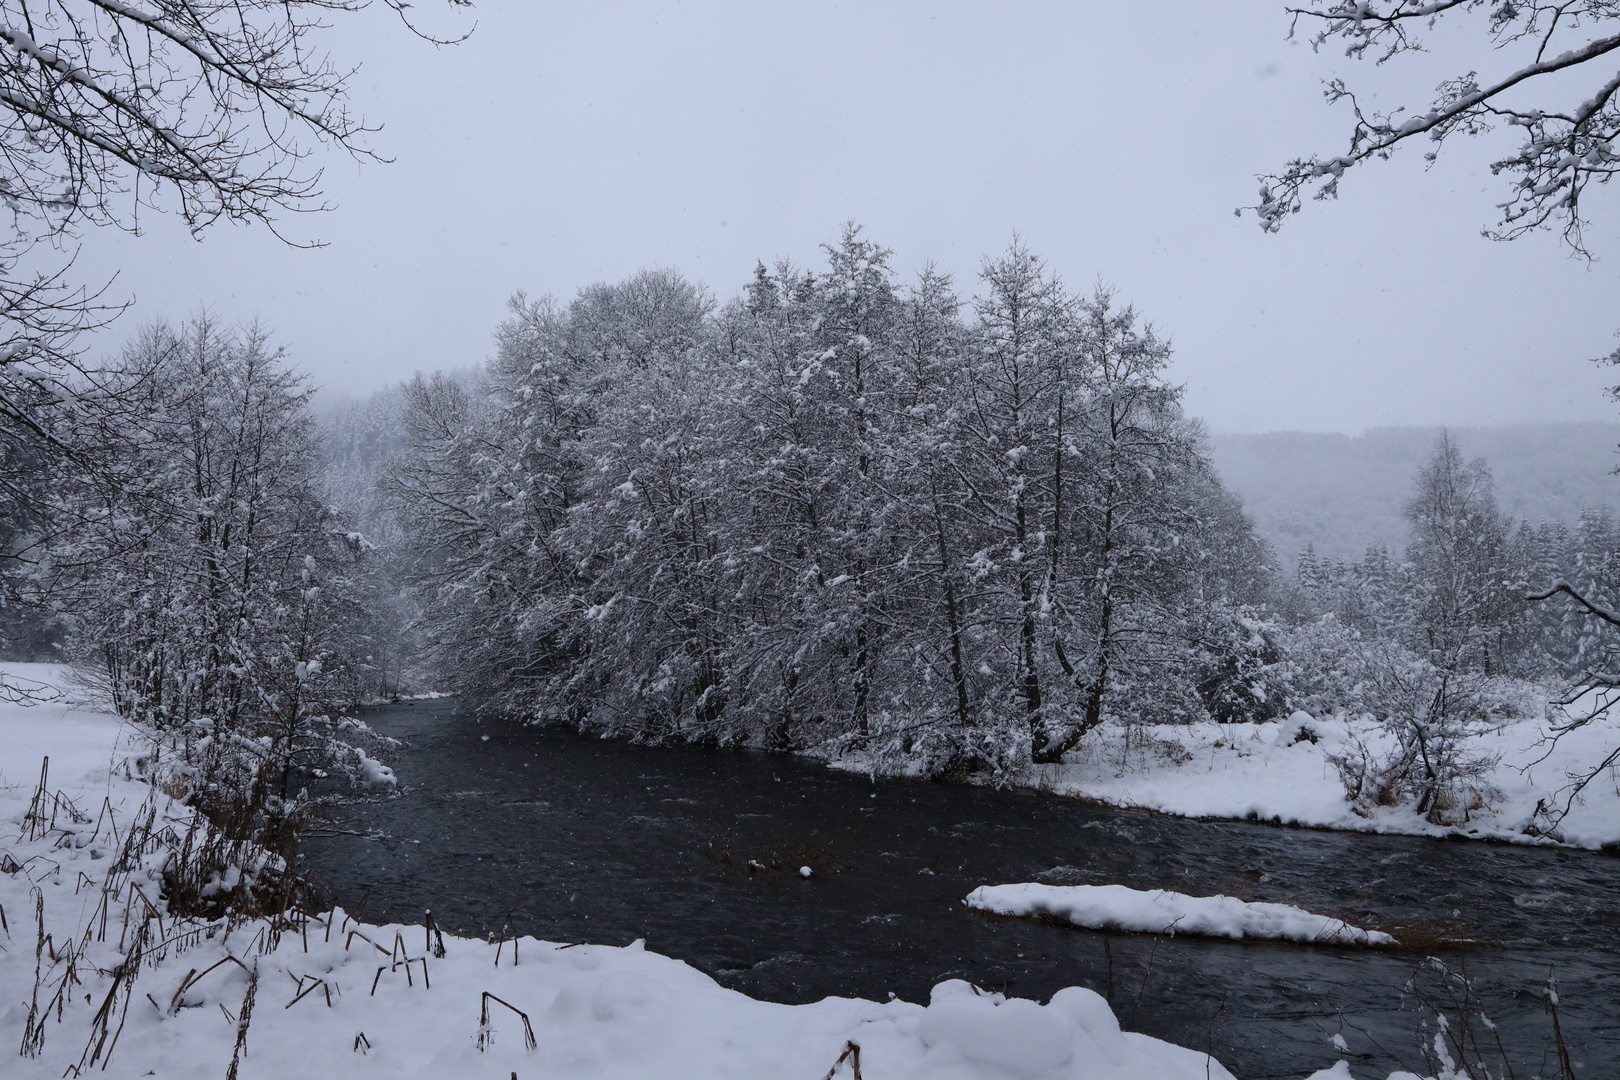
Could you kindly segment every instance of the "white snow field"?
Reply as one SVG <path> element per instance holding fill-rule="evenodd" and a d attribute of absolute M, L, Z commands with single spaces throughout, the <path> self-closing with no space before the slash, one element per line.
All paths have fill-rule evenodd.
<path fill-rule="evenodd" d="M 872 1080 L 1230 1080 L 1231 1073 L 1205 1054 L 1121 1029 L 1102 996 L 1079 987 L 1062 990 L 1047 1003 L 1005 998 L 954 980 L 935 987 L 928 1005 L 832 998 L 799 1007 L 762 1002 L 722 987 L 696 969 L 643 948 L 521 940 L 515 945 L 446 936 L 444 957 L 435 957 L 421 926 L 361 924 L 340 910 L 277 933 L 265 919 L 228 924 L 172 917 L 159 893 L 162 845 L 129 870 L 114 868 L 137 811 L 151 799 L 159 820 L 184 832 L 191 812 L 130 777 L 126 762 L 143 744 L 117 717 L 62 702 L 30 706 L 0 702 L 0 985 L 0 1076 L 25 1080 L 79 1076 L 190 1078 L 539 1078 L 802 1080 L 853 1077 L 857 1046 L 862 1077 Z M 43 666 L 4 665 L 0 674 L 51 683 L 61 674 Z M 28 820 L 46 755 L 50 760 L 45 810 Z M 1340 1062 L 1309 1080 L 1348 1077 Z"/>
<path fill-rule="evenodd" d="M 1554 746 L 1546 743 L 1547 725 L 1541 720 L 1518 720 L 1470 741 L 1470 748 L 1500 757 L 1488 776 L 1482 805 L 1459 820 L 1436 824 L 1405 806 L 1352 806 L 1329 756 L 1352 750 L 1358 739 L 1376 754 L 1394 737 L 1373 725 L 1296 713 L 1288 721 L 1253 724 L 1152 725 L 1131 731 L 1109 726 L 1090 734 L 1062 765 L 1033 766 L 1019 782 L 1058 794 L 1194 818 L 1248 818 L 1339 830 L 1431 836 L 1451 835 L 1527 843 L 1556 842 L 1526 832 L 1540 799 L 1561 805 L 1573 774 L 1604 760 L 1620 743 L 1620 723 L 1611 717 L 1565 735 Z M 1609 769 L 1584 789 L 1558 827 L 1558 841 L 1590 850 L 1620 843 L 1620 771 Z M 1317 741 L 1297 738 L 1302 726 L 1310 729 Z"/>
<path fill-rule="evenodd" d="M 1197 897 L 1167 890 L 1143 891 L 1120 885 L 1085 886 L 1055 886 L 1036 883 L 1021 883 L 978 887 L 964 901 L 974 909 L 1007 916 L 1053 916 L 1085 928 L 1245 939 L 1266 939 L 1337 945 L 1388 946 L 1397 942 L 1386 933 L 1364 929 L 1290 905 L 1245 901 L 1224 895 Z"/>

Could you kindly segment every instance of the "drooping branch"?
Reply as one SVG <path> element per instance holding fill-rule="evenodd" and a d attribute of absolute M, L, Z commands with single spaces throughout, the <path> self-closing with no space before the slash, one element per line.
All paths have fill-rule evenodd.
<path fill-rule="evenodd" d="M 1568 774 L 1570 782 L 1548 798 L 1539 799 L 1532 819 L 1546 824 L 1535 824 L 1536 833 L 1545 834 L 1555 831 L 1573 808 L 1577 799 L 1590 783 L 1620 763 L 1620 747 L 1616 747 L 1597 763 Z M 1554 743 L 1566 732 L 1559 732 L 1553 736 Z"/>
<path fill-rule="evenodd" d="M 1437 97 L 1421 115 L 1401 107 L 1389 112 L 1366 112 L 1342 78 L 1328 81 L 1324 95 L 1329 105 L 1347 100 L 1356 115 L 1345 154 L 1295 158 L 1279 173 L 1263 175 L 1258 204 L 1240 209 L 1254 212 L 1264 230 L 1273 232 L 1302 207 L 1304 192 L 1314 186 L 1316 199 L 1335 198 L 1344 172 L 1370 159 L 1386 159 L 1404 142 L 1424 137 L 1435 145 L 1424 157 L 1433 162 L 1443 141 L 1455 134 L 1481 135 L 1499 122 L 1524 129 L 1524 141 L 1516 152 L 1491 163 L 1492 173 L 1517 175 L 1509 198 L 1498 205 L 1502 220 L 1487 236 L 1507 240 L 1562 220 L 1564 239 L 1571 249 L 1585 257 L 1581 197 L 1590 182 L 1606 183 L 1620 168 L 1620 74 L 1608 72 L 1580 104 L 1565 108 L 1517 104 L 1529 86 L 1544 87 L 1567 71 L 1602 62 L 1620 51 L 1620 34 L 1593 35 L 1560 50 L 1568 35 L 1620 19 L 1620 8 L 1610 0 L 1565 0 L 1559 3 L 1490 4 L 1487 36 L 1497 50 L 1516 44 L 1534 45 L 1528 62 L 1493 80 L 1482 82 L 1473 70 L 1442 81 Z M 1322 27 L 1310 40 L 1317 49 L 1333 38 L 1346 42 L 1346 54 L 1355 59 L 1377 50 L 1380 65 L 1404 53 L 1428 51 L 1409 29 L 1417 24 L 1431 25 L 1449 13 L 1488 6 L 1481 0 L 1377 4 L 1336 0 L 1290 10 L 1296 33 L 1301 20 L 1316 20 Z"/>
<path fill-rule="evenodd" d="M 1526 595 L 1526 601 L 1536 602 L 1544 601 L 1558 594 L 1566 594 L 1590 614 L 1614 626 L 1620 626 L 1620 614 L 1591 602 L 1566 582 L 1559 581 L 1551 588 L 1543 592 Z"/>

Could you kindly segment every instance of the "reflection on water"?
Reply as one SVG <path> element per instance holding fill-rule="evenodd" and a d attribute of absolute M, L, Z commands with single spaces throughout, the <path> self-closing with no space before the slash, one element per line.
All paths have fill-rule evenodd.
<path fill-rule="evenodd" d="M 1335 1061 L 1334 1034 L 1347 1040 L 1358 1077 L 1418 1066 L 1416 1013 L 1400 991 L 1428 951 L 1472 977 L 1526 1076 L 1540 1068 L 1550 1029 L 1536 989 L 1556 964 L 1563 1029 L 1586 1076 L 1610 1075 L 1620 1056 L 1620 860 L 1606 855 L 1471 843 L 1291 830 L 1241 823 L 1207 823 L 1099 808 L 1039 794 L 865 779 L 779 755 L 642 747 L 456 717 L 454 699 L 376 709 L 367 721 L 412 745 L 396 764 L 404 795 L 348 807 L 336 827 L 382 839 L 335 833 L 310 840 L 305 863 L 349 907 L 371 886 L 369 918 L 418 922 L 429 907 L 443 929 L 484 936 L 506 923 L 541 938 L 624 944 L 638 937 L 754 997 L 797 1003 L 834 995 L 925 1000 L 932 984 L 951 977 L 1038 999 L 1075 983 L 1107 995 L 1125 1027 L 1212 1052 L 1240 1077 L 1304 1076 Z M 1390 952 L 1093 932 L 971 913 L 961 901 L 977 885 L 1026 880 L 1116 884 L 1292 903 L 1397 935 L 1416 949 Z"/>

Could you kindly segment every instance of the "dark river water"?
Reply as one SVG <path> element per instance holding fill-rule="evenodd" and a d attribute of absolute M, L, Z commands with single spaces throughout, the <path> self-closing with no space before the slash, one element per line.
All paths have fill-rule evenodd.
<path fill-rule="evenodd" d="M 1422 1066 L 1418 1004 L 1404 989 L 1428 955 L 1469 978 L 1511 1053 L 1517 1077 L 1560 1075 L 1539 987 L 1556 972 L 1560 1019 L 1579 1077 L 1620 1077 L 1620 857 L 1582 852 L 1284 829 L 1239 822 L 1202 822 L 1098 807 L 1042 794 L 863 778 L 783 755 L 636 746 L 460 717 L 454 698 L 371 710 L 367 721 L 410 745 L 395 761 L 401 794 L 344 806 L 331 830 L 308 841 L 305 866 L 349 909 L 370 889 L 367 919 L 418 922 L 430 907 L 444 930 L 483 936 L 504 926 L 545 939 L 625 944 L 637 938 L 754 997 L 799 1004 L 832 995 L 926 1001 L 930 986 L 949 977 L 1039 1000 L 1070 984 L 1105 993 L 1125 1027 L 1211 1052 L 1240 1078 L 1303 1077 L 1338 1060 L 1330 1039 L 1344 1036 L 1357 1078 Z M 977 885 L 1038 879 L 1061 883 L 1111 883 L 1290 903 L 1393 933 L 1413 947 L 1386 951 L 1097 932 L 973 913 L 961 901 Z M 1431 974 L 1418 984 L 1435 994 L 1442 982 Z"/>

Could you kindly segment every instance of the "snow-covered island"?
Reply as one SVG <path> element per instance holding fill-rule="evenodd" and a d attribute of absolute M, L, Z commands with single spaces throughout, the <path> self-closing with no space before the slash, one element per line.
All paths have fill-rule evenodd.
<path fill-rule="evenodd" d="M 1227 896 L 1196 897 L 1169 890 L 1144 891 L 1120 885 L 1086 886 L 1058 886 L 1035 883 L 1017 883 L 976 888 L 964 901 L 969 907 L 994 914 L 1019 917 L 1053 916 L 1084 928 L 1150 933 L 1184 934 L 1235 939 L 1265 939 L 1329 945 L 1388 946 L 1397 944 L 1390 934 L 1362 928 L 1290 905 L 1247 901 Z"/>

